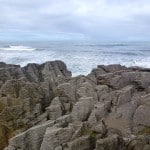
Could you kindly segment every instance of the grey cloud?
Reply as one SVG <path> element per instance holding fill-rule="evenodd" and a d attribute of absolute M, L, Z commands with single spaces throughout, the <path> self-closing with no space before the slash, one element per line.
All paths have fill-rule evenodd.
<path fill-rule="evenodd" d="M 17 37 L 25 34 L 26 36 L 33 37 L 30 35 L 34 35 L 48 38 L 51 31 L 54 34 L 61 33 L 66 35 L 70 33 L 72 34 L 83 35 L 93 38 L 106 39 L 118 39 L 122 38 L 127 39 L 131 37 L 139 36 L 140 37 L 142 32 L 143 34 L 142 36 L 148 39 L 150 36 L 150 34 L 145 31 L 150 30 L 150 2 L 147 0 L 128 0 L 124 1 L 116 0 L 97 0 L 93 1 L 89 0 L 44 0 L 28 0 L 24 1 L 18 0 L 0 0 L 1 5 L 0 6 L 1 13 L 0 14 L 0 37 L 5 36 L 13 35 Z"/>

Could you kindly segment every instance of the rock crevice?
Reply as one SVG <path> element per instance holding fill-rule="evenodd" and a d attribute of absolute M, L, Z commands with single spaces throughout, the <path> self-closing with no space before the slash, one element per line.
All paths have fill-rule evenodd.
<path fill-rule="evenodd" d="M 150 74 L 149 69 L 146 69 L 137 67 L 129 68 L 119 65 L 107 65 L 109 66 L 100 65 L 91 71 L 91 73 L 86 76 L 71 77 L 71 72 L 67 70 L 66 65 L 61 61 L 52 61 L 40 65 L 36 64 L 29 64 L 25 67 L 21 67 L 17 65 L 11 65 L 3 63 L 0 63 L 0 140 L 0 149 L 11 150 L 93 150 L 132 150 L 130 149 L 146 150 L 150 149 L 150 84 Z"/>

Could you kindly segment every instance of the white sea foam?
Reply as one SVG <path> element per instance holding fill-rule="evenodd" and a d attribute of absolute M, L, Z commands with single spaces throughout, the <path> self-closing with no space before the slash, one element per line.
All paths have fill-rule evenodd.
<path fill-rule="evenodd" d="M 135 66 L 146 67 L 146 68 L 150 68 L 150 57 L 146 57 L 148 58 L 144 58 L 140 60 L 135 62 Z"/>
<path fill-rule="evenodd" d="M 33 51 L 37 49 L 34 48 L 25 46 L 17 45 L 11 45 L 7 47 L 4 47 L 0 48 L 0 50 L 13 51 Z"/>
<path fill-rule="evenodd" d="M 67 65 L 68 69 L 73 72 L 73 76 L 81 74 L 87 75 L 92 69 L 97 67 L 97 65 L 104 64 L 104 65 L 115 64 L 119 64 L 127 66 L 137 66 L 150 68 L 150 44 L 144 44 L 142 43 L 138 45 L 138 46 L 133 43 L 133 45 L 125 46 L 113 47 L 109 47 L 109 43 L 106 47 L 100 45 L 96 47 L 91 47 L 87 42 L 87 45 L 80 44 L 80 46 L 75 46 L 78 44 L 69 43 L 53 42 L 49 43 L 49 42 L 42 43 L 38 42 L 39 43 L 34 43 L 30 42 L 32 43 L 14 43 L 16 44 L 4 43 L 2 44 L 0 50 L 0 61 L 1 61 L 12 64 L 21 64 L 19 65 L 24 66 L 28 63 L 38 63 L 40 64 L 46 61 L 60 60 L 64 61 Z M 12 45 L 10 46 L 4 47 L 3 45 Z M 25 46 L 20 46 L 23 45 L 27 45 L 25 44 L 29 45 L 29 47 Z M 37 49 L 33 48 L 36 47 Z"/>

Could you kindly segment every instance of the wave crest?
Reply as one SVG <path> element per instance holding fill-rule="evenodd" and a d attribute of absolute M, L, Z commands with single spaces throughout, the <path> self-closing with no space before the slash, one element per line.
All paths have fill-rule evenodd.
<path fill-rule="evenodd" d="M 37 49 L 31 47 L 18 45 L 11 45 L 9 46 L 0 48 L 0 50 L 13 51 L 33 51 Z"/>

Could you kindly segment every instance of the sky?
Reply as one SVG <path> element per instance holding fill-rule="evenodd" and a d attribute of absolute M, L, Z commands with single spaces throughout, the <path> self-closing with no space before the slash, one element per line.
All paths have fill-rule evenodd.
<path fill-rule="evenodd" d="M 91 39 L 95 39 L 105 41 L 116 40 L 139 41 L 150 41 L 150 0 L 85 0 L 0 0 L 0 41 L 11 40 L 68 40 L 72 39 L 74 40 Z"/>

